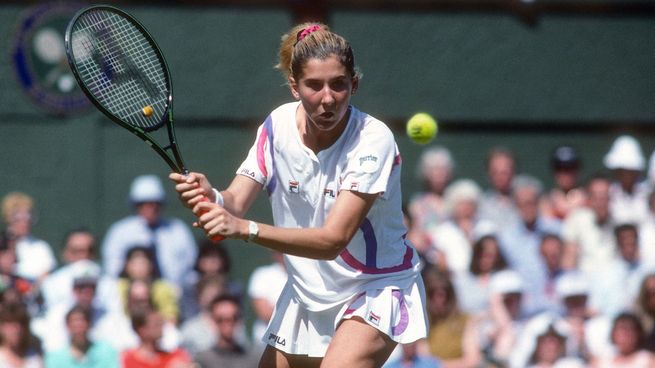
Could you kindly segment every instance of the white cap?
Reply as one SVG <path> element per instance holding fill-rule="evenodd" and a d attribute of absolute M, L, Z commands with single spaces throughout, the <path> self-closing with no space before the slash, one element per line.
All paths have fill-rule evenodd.
<path fill-rule="evenodd" d="M 524 289 L 524 285 L 523 281 L 521 277 L 516 271 L 510 270 L 504 270 L 496 273 L 491 277 L 490 284 L 490 291 L 495 294 L 503 294 L 522 293 Z"/>
<path fill-rule="evenodd" d="M 164 202 L 165 198 L 165 192 L 160 179 L 155 175 L 142 175 L 135 178 L 131 185 L 129 196 L 131 203 L 154 202 Z"/>
<path fill-rule="evenodd" d="M 445 189 L 444 196 L 445 207 L 447 212 L 451 213 L 457 203 L 464 201 L 472 201 L 476 203 L 480 200 L 482 192 L 480 188 L 476 182 L 470 179 L 458 179 L 452 183 Z"/>
<path fill-rule="evenodd" d="M 582 273 L 573 271 L 562 274 L 556 282 L 556 292 L 558 296 L 562 299 L 574 296 L 584 296 L 589 294 L 589 290 L 590 286 L 588 280 Z"/>
<path fill-rule="evenodd" d="M 99 265 L 92 261 L 88 260 L 80 260 L 75 262 L 70 265 L 70 272 L 73 281 L 73 285 L 88 284 L 93 284 L 97 282 L 101 274 L 101 270 Z"/>
<path fill-rule="evenodd" d="M 645 158 L 642 153 L 640 145 L 636 139 L 628 135 L 624 135 L 617 138 L 612 145 L 609 152 L 605 156 L 603 161 L 605 166 L 609 169 L 624 169 L 640 171 L 645 168 Z"/>

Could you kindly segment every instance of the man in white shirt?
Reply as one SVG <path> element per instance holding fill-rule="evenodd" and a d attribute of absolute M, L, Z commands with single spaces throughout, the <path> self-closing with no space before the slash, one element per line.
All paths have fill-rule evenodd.
<path fill-rule="evenodd" d="M 154 175 L 144 175 L 136 178 L 131 185 L 130 194 L 130 201 L 134 207 L 136 213 L 120 220 L 112 225 L 107 232 L 102 247 L 103 267 L 106 273 L 115 277 L 119 275 L 124 265 L 125 256 L 130 248 L 136 246 L 148 246 L 153 247 L 156 255 L 157 266 L 163 278 L 175 285 L 181 286 L 184 277 L 192 268 L 197 255 L 197 245 L 189 228 L 182 220 L 173 218 L 162 218 L 161 213 L 165 200 L 165 193 L 160 179 Z"/>
<path fill-rule="evenodd" d="M 563 267 L 567 269 L 578 269 L 586 273 L 594 272 L 601 269 L 616 257 L 616 249 L 613 231 L 616 223 L 610 212 L 609 203 L 610 199 L 609 194 L 610 180 L 602 176 L 595 176 L 589 180 L 586 188 L 588 201 L 588 205 L 575 210 L 563 221 L 562 236 L 565 243 L 564 257 L 562 261 Z"/>

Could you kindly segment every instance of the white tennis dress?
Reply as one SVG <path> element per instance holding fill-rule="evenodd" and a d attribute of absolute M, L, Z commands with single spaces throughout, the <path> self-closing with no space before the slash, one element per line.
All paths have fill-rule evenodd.
<path fill-rule="evenodd" d="M 400 155 L 392 133 L 384 123 L 352 107 L 347 127 L 337 141 L 330 147 L 316 154 L 302 143 L 296 124 L 295 116 L 299 101 L 283 105 L 273 111 L 259 128 L 255 142 L 237 173 L 251 178 L 265 186 L 271 202 L 275 226 L 291 228 L 321 227 L 341 190 L 380 194 L 352 240 L 336 259 L 327 261 L 284 255 L 289 277 L 264 340 L 276 347 L 289 353 L 322 356 L 339 321 L 353 315 L 358 315 L 399 342 L 411 342 L 426 335 L 423 285 L 419 276 L 419 257 L 412 245 L 405 238 L 406 231 L 401 210 Z M 369 310 L 375 298 L 392 300 L 396 310 Z M 310 339 L 313 332 L 316 339 Z"/>

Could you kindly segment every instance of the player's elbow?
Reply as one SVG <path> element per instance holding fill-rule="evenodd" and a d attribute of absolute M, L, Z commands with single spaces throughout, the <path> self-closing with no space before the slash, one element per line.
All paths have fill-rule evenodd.
<path fill-rule="evenodd" d="M 326 246 L 323 253 L 322 258 L 326 260 L 333 260 L 337 258 L 346 247 L 349 243 L 350 239 L 344 236 L 340 236 L 337 234 L 331 234 L 328 241 L 326 242 Z"/>

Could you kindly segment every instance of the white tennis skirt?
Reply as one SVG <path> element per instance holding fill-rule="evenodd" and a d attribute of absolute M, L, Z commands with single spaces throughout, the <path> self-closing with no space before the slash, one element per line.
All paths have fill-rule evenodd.
<path fill-rule="evenodd" d="M 425 290 L 421 276 L 407 289 L 376 289 L 364 291 L 351 299 L 333 308 L 321 311 L 311 311 L 305 308 L 293 298 L 293 292 L 289 282 L 284 288 L 276 305 L 274 313 L 262 341 L 277 349 L 290 354 L 305 355 L 311 357 L 323 357 L 339 323 L 343 320 L 357 316 L 398 343 L 405 344 L 427 337 L 427 324 Z"/>

